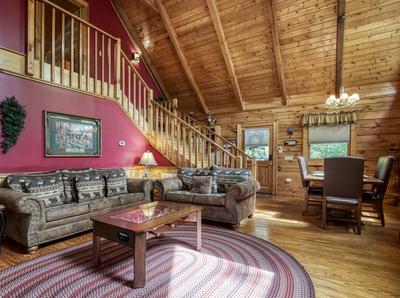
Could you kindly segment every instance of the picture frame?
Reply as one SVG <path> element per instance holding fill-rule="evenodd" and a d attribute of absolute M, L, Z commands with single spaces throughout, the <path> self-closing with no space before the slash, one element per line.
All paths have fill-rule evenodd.
<path fill-rule="evenodd" d="M 100 157 L 102 154 L 102 140 L 101 119 L 92 118 L 66 114 L 47 111 L 44 111 L 45 129 L 45 157 Z"/>

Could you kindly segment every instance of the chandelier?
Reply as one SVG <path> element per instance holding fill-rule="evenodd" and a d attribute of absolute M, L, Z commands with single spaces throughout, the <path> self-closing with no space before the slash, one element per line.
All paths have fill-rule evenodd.
<path fill-rule="evenodd" d="M 349 96 L 349 94 L 344 91 L 344 87 L 340 87 L 340 97 L 337 98 L 334 94 L 328 97 L 325 103 L 325 106 L 329 108 L 336 108 L 349 107 L 355 105 L 359 100 L 360 102 L 360 98 L 359 94 L 355 93 Z"/>

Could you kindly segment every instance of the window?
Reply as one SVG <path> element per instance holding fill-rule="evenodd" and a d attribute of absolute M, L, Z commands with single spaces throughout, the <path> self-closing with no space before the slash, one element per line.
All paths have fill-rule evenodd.
<path fill-rule="evenodd" d="M 309 153 L 310 159 L 322 159 L 330 157 L 341 157 L 348 156 L 350 140 L 350 125 L 336 125 L 332 126 L 325 126 L 309 127 L 308 131 Z"/>
<path fill-rule="evenodd" d="M 255 156 L 259 160 L 269 160 L 269 128 L 257 128 L 255 129 L 244 129 L 244 146 L 246 154 L 250 156 Z"/>

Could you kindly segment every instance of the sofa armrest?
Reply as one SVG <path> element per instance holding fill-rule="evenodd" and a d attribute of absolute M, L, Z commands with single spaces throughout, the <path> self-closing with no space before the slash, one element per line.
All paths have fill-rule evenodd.
<path fill-rule="evenodd" d="M 232 198 L 237 201 L 243 200 L 244 199 L 250 196 L 255 194 L 259 189 L 260 191 L 260 184 L 257 180 L 251 179 L 230 186 L 227 190 L 227 198 Z"/>
<path fill-rule="evenodd" d="M 128 193 L 144 193 L 145 199 L 147 202 L 151 202 L 151 193 L 153 189 L 154 185 L 152 181 L 147 179 L 137 178 L 127 178 L 127 185 Z"/>
<path fill-rule="evenodd" d="M 0 188 L 0 203 L 6 205 L 7 209 L 17 213 L 31 214 L 35 212 L 40 211 L 44 206 L 43 202 L 39 199 L 33 196 L 26 193 L 11 189 L 5 188 Z"/>
<path fill-rule="evenodd" d="M 156 181 L 155 185 L 159 193 L 160 199 L 160 200 L 164 200 L 166 192 L 182 190 L 183 188 L 183 184 L 182 180 L 178 177 L 169 177 L 171 178 L 167 178 L 161 179 Z"/>

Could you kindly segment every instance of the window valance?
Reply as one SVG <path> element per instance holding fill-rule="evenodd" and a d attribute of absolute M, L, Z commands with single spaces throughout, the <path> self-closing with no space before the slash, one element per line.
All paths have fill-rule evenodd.
<path fill-rule="evenodd" d="M 302 114 L 302 126 L 316 126 L 333 125 L 348 124 L 357 122 L 357 115 L 356 111 L 343 111 L 339 112 L 332 113 L 324 112 L 314 113 Z"/>

